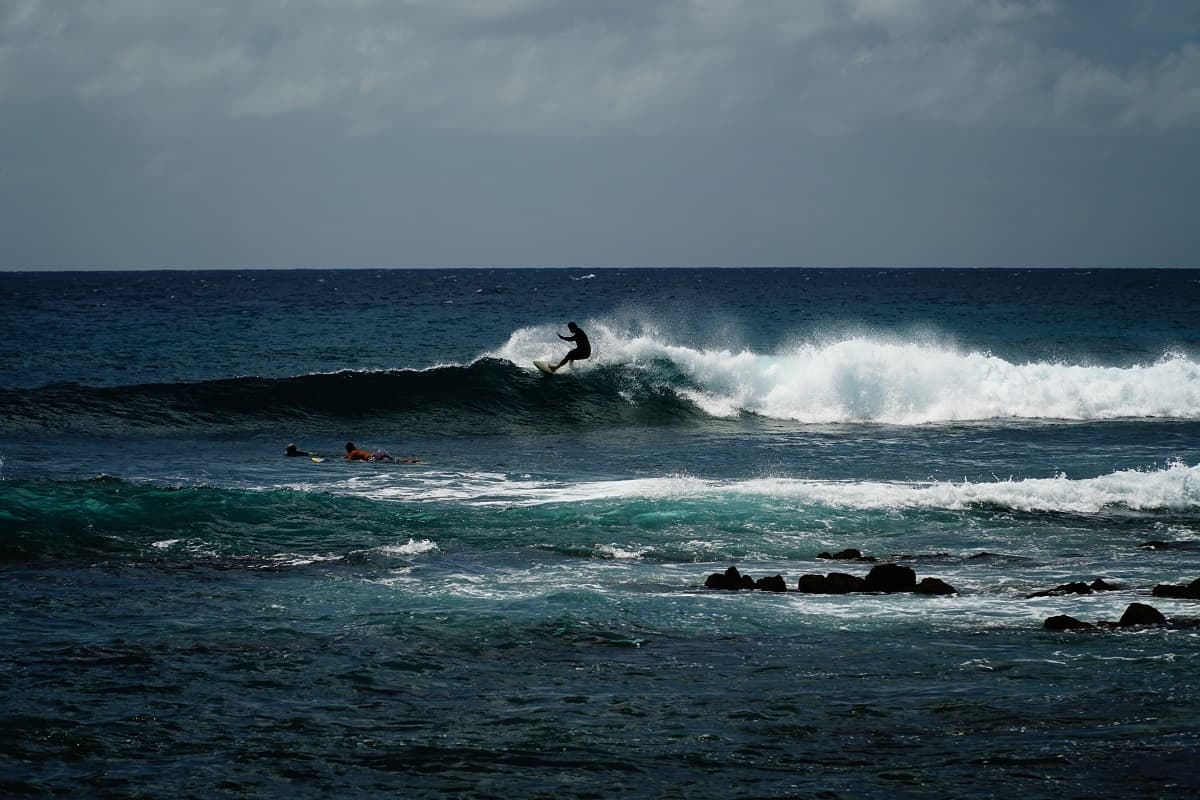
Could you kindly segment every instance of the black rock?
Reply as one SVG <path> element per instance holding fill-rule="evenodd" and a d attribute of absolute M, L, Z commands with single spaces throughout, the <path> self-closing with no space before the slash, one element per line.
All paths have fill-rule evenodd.
<path fill-rule="evenodd" d="M 824 576 L 811 574 L 802 576 L 799 580 L 797 586 L 798 591 L 806 593 L 831 594 L 845 594 L 855 592 L 862 592 L 870 590 L 866 582 L 863 578 L 844 573 L 832 572 Z"/>
<path fill-rule="evenodd" d="M 915 572 L 910 567 L 892 563 L 878 565 L 872 568 L 865 579 L 870 590 L 890 593 L 899 592 L 909 592 L 915 590 L 916 580 Z"/>
<path fill-rule="evenodd" d="M 760 578 L 755 584 L 756 589 L 763 591 L 786 592 L 786 583 L 781 574 L 775 576 Z"/>
<path fill-rule="evenodd" d="M 731 566 L 723 573 L 714 573 L 709 576 L 705 584 L 706 588 L 737 591 L 743 588 L 754 588 L 754 583 L 752 578 L 740 574 L 736 567 Z M 744 585 L 749 581 L 749 586 Z"/>
<path fill-rule="evenodd" d="M 955 588 L 940 579 L 932 577 L 925 577 L 914 587 L 913 591 L 918 594 L 929 595 L 945 595 L 958 593 Z"/>
<path fill-rule="evenodd" d="M 731 566 L 723 573 L 711 573 L 705 581 L 705 588 L 734 591 L 741 590 L 752 590 L 756 588 L 761 588 L 751 576 L 742 574 L 735 567 Z M 783 578 L 779 577 L 781 583 Z"/>
<path fill-rule="evenodd" d="M 1153 607 L 1145 604 L 1135 602 L 1129 605 L 1116 625 L 1120 627 L 1125 627 L 1141 625 L 1161 625 L 1166 623 L 1166 619 L 1163 614 Z"/>
<path fill-rule="evenodd" d="M 1041 597 L 1058 596 L 1068 594 L 1088 595 L 1093 593 L 1093 588 L 1086 583 L 1082 582 L 1073 582 L 1061 585 L 1053 589 L 1037 592 L 1027 595 L 1027 599 Z"/>
<path fill-rule="evenodd" d="M 1152 593 L 1154 596 L 1187 599 L 1200 599 L 1200 578 L 1187 585 L 1182 585 L 1162 584 L 1158 585 L 1154 588 Z"/>
<path fill-rule="evenodd" d="M 1068 615 L 1058 615 L 1047 618 L 1044 622 L 1043 628 L 1047 630 L 1068 630 L 1091 629 L 1097 626 L 1082 621 Z"/>
<path fill-rule="evenodd" d="M 833 554 L 826 551 L 819 554 L 818 558 L 834 560 L 857 560 L 863 557 L 861 551 L 855 548 L 847 548 Z"/>

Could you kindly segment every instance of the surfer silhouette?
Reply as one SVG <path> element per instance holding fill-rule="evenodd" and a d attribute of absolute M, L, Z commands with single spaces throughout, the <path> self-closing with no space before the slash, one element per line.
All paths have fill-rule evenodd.
<path fill-rule="evenodd" d="M 589 358 L 591 354 L 590 342 L 585 332 L 572 321 L 566 324 L 572 336 L 557 335 L 561 340 L 575 342 L 575 347 L 567 353 L 560 363 L 550 368 L 553 373 L 568 363 Z"/>
<path fill-rule="evenodd" d="M 291 457 L 302 456 L 308 456 L 312 455 L 308 451 L 300 450 L 297 447 L 294 443 L 289 443 L 286 447 L 285 456 Z"/>

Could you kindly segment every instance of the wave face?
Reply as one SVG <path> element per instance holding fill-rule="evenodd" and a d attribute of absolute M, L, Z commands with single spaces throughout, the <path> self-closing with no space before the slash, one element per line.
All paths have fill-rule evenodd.
<path fill-rule="evenodd" d="M 421 370 L 349 371 L 282 378 L 247 377 L 185 383 L 160 383 L 98 388 L 72 384 L 0 391 L 0 414 L 11 430 L 108 433 L 187 430 L 238 431 L 273 424 L 325 426 L 343 421 L 442 434 L 566 430 L 582 427 L 665 426 L 705 420 L 752 417 L 805 424 L 871 423 L 897 425 L 998 420 L 1044 420 L 1091 421 L 1159 418 L 1200 419 L 1200 361 L 1169 353 L 1154 362 L 1123 367 L 1044 362 L 1014 363 L 990 354 L 919 342 L 852 337 L 822 344 L 808 342 L 774 354 L 697 348 L 667 343 L 651 331 L 626 334 L 600 323 L 593 326 L 596 353 L 591 361 L 547 379 L 531 368 L 532 360 L 545 357 L 551 329 L 521 328 L 501 348 L 465 366 L 442 366 Z"/>

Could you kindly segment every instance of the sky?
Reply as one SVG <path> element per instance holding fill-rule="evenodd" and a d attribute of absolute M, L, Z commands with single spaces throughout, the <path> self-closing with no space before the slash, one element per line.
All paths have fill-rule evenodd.
<path fill-rule="evenodd" d="M 0 269 L 585 266 L 763 266 L 1200 267 L 1200 3 L 1192 0 L 164 0 L 0 0 Z"/>

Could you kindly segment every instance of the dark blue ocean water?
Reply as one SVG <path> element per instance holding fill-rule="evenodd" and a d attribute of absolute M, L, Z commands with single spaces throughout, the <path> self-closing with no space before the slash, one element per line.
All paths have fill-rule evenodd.
<path fill-rule="evenodd" d="M 458 796 L 497 797 L 1092 797 L 1098 792 L 1189 798 L 1200 789 L 1199 601 L 1151 596 L 1154 586 L 1200 579 L 1200 272 L 1184 270 L 507 269 L 503 270 L 0 273 L 0 793 L 9 796 L 196 797 Z M 818 558 L 848 546 L 951 583 L 958 593 L 817 595 L 794 591 L 801 574 L 866 574 L 873 564 Z M 1064 634 L 1042 630 L 1048 615 L 1115 621 L 1131 602 L 1152 603 L 1173 625 Z M 589 332 L 594 358 L 549 378 L 532 369 L 533 359 L 561 357 L 568 319 Z M 783 575 L 791 592 L 705 590 L 706 576 L 733 565 L 755 577 Z M 348 440 L 420 462 L 347 463 L 339 457 Z M 1100 577 L 1122 588 L 1092 594 L 1028 598 L 1038 591 Z M 326 458 L 283 458 L 289 441 Z"/>

